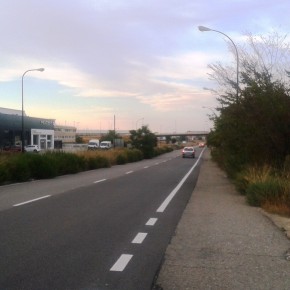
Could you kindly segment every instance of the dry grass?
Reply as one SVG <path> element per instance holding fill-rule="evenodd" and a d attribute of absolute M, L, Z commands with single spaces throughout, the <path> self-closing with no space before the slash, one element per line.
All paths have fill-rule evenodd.
<path fill-rule="evenodd" d="M 286 204 L 283 202 L 276 201 L 275 203 L 267 201 L 261 206 L 264 210 L 270 213 L 277 214 L 282 216 L 289 217 L 290 219 L 290 206 L 287 204 Z"/>
<path fill-rule="evenodd" d="M 265 165 L 261 167 L 249 167 L 245 173 L 244 175 L 244 179 L 249 183 L 260 182 L 264 182 L 268 180 L 271 175 L 272 169 L 270 166 L 266 165 Z"/>
<path fill-rule="evenodd" d="M 92 158 L 98 156 L 100 156 L 106 158 L 111 166 L 117 164 L 117 158 L 120 154 L 121 152 L 127 150 L 124 148 L 114 148 L 116 149 L 106 150 L 95 150 L 97 151 L 90 150 L 77 152 L 76 154 L 85 158 Z"/>
<path fill-rule="evenodd" d="M 265 200 L 265 201 L 261 206 L 262 208 L 270 213 L 278 214 L 279 215 L 283 216 L 290 217 L 290 180 L 284 178 L 279 178 L 280 182 L 282 191 L 280 195 L 278 195 L 275 199 L 271 199 Z"/>
<path fill-rule="evenodd" d="M 261 206 L 265 210 L 270 213 L 277 214 L 283 216 L 290 217 L 290 186 L 289 171 L 284 170 L 279 176 L 270 165 L 265 165 L 261 167 L 256 166 L 250 167 L 241 173 L 236 181 L 237 188 L 239 189 L 241 193 L 246 193 L 248 202 L 255 206 Z M 289 174 L 285 174 L 286 171 Z"/>

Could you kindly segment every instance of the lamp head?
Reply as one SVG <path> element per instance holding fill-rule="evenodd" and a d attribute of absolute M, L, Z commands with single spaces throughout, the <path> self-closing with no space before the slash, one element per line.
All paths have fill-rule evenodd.
<path fill-rule="evenodd" d="M 203 32 L 206 31 L 210 31 L 213 30 L 204 26 L 198 26 L 198 29 Z"/>
<path fill-rule="evenodd" d="M 42 72 L 46 69 L 42 68 L 37 69 L 38 71 Z"/>

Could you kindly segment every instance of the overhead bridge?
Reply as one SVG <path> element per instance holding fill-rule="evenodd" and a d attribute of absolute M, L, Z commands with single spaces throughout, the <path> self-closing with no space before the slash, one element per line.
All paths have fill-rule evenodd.
<path fill-rule="evenodd" d="M 164 133 L 155 133 L 156 137 L 173 137 L 190 136 L 196 136 L 200 137 L 201 136 L 206 137 L 209 133 L 209 131 L 189 131 L 187 132 L 180 132 Z"/>

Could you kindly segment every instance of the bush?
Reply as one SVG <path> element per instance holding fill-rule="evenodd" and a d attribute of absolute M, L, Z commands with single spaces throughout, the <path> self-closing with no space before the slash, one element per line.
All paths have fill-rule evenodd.
<path fill-rule="evenodd" d="M 9 171 L 8 173 L 7 167 L 4 163 L 0 163 L 0 184 L 4 184 L 5 183 L 9 180 L 11 180 L 11 177 L 9 175 Z"/>
<path fill-rule="evenodd" d="M 143 159 L 143 154 L 141 150 L 135 149 L 126 149 L 126 153 L 128 162 L 135 162 L 139 161 Z"/>
<path fill-rule="evenodd" d="M 43 158 L 45 158 L 55 167 L 57 175 L 71 174 L 79 172 L 85 169 L 85 162 L 83 158 L 82 157 L 72 153 L 56 152 L 48 152 L 43 155 Z"/>
<path fill-rule="evenodd" d="M 87 170 L 91 170 L 101 168 L 105 168 L 110 167 L 110 164 L 108 159 L 102 156 L 97 155 L 95 156 L 90 156 L 84 159 L 86 163 L 86 168 Z"/>
<path fill-rule="evenodd" d="M 284 177 L 290 179 L 290 155 L 287 155 L 285 159 L 284 164 L 283 173 Z"/>
<path fill-rule="evenodd" d="M 32 175 L 34 179 L 43 179 L 56 177 L 58 174 L 58 169 L 56 165 L 55 159 L 51 158 L 51 156 L 47 154 L 42 155 L 36 154 L 27 154 L 30 158 L 29 163 L 31 170 Z"/>
<path fill-rule="evenodd" d="M 125 153 L 122 152 L 118 154 L 116 158 L 116 162 L 118 165 L 122 165 L 127 163 L 128 161 L 127 157 Z"/>
<path fill-rule="evenodd" d="M 26 181 L 30 179 L 31 179 L 31 173 L 29 165 L 26 154 L 18 154 L 10 157 L 7 161 L 7 166 L 8 176 L 9 176 L 11 180 L 9 181 L 20 182 Z"/>
<path fill-rule="evenodd" d="M 269 178 L 268 180 L 251 183 L 246 190 L 246 195 L 248 203 L 253 206 L 262 206 L 265 202 L 272 203 L 280 199 L 281 198 L 284 192 L 283 187 L 281 183 L 278 179 L 274 178 Z"/>
<path fill-rule="evenodd" d="M 154 150 L 154 155 L 156 156 L 163 155 L 161 154 L 167 153 L 173 151 L 173 149 L 172 148 L 167 146 L 162 146 L 164 147 L 155 147 Z"/>
<path fill-rule="evenodd" d="M 268 180 L 271 175 L 272 169 L 269 165 L 265 165 L 261 167 L 257 166 L 253 166 L 247 167 L 247 168 L 236 175 L 235 184 L 237 188 L 240 193 L 245 194 L 248 187 L 251 183 L 262 182 Z"/>

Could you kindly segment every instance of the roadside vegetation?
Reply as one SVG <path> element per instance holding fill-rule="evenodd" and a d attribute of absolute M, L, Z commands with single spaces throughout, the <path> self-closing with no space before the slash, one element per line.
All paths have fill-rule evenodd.
<path fill-rule="evenodd" d="M 258 37 L 248 36 L 248 46 L 239 48 L 240 58 L 240 78 L 239 95 L 236 94 L 237 84 L 232 78 L 235 74 L 233 70 L 220 64 L 209 65 L 212 70 L 211 78 L 219 82 L 218 96 L 219 107 L 216 115 L 209 116 L 214 123 L 214 127 L 208 137 L 207 143 L 212 149 L 212 156 L 234 182 L 241 193 L 245 195 L 247 200 L 250 205 L 261 207 L 270 212 L 290 217 L 290 96 L 289 75 L 290 45 L 286 41 L 286 36 L 281 36 L 276 33 L 270 35 Z"/>
<path fill-rule="evenodd" d="M 22 182 L 37 179 L 53 178 L 61 175 L 78 173 L 78 172 L 102 168 L 110 167 L 114 165 L 119 165 L 142 160 L 145 154 L 142 150 L 135 148 L 118 148 L 114 149 L 108 150 L 84 151 L 80 151 L 75 153 L 68 153 L 61 151 L 53 151 L 39 154 L 35 153 L 27 153 L 23 154 L 19 153 L 0 153 L 0 185 L 16 182 Z M 156 147 L 152 148 L 152 153 L 151 158 L 173 150 L 170 146 L 164 146 L 162 147 Z"/>

